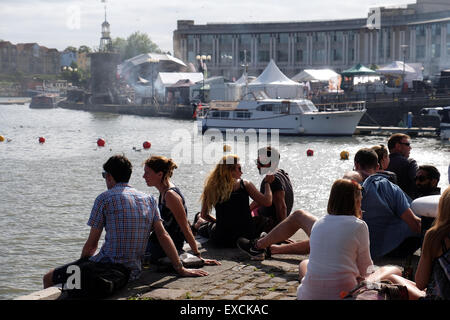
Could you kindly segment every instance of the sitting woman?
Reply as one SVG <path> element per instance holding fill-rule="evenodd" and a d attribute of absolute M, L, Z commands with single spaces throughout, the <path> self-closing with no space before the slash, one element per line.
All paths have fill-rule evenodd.
<path fill-rule="evenodd" d="M 438 208 L 438 213 L 434 225 L 426 232 L 423 244 L 420 258 L 415 276 L 416 286 L 422 290 L 426 288 L 426 299 L 441 299 L 450 300 L 450 280 L 449 276 L 450 270 L 450 186 L 444 192 L 440 198 Z"/>
<path fill-rule="evenodd" d="M 375 151 L 377 154 L 378 158 L 379 168 L 377 169 L 377 173 L 381 173 L 387 176 L 388 180 L 395 184 L 397 184 L 397 176 L 394 172 L 388 171 L 385 170 L 389 167 L 390 160 L 388 150 L 385 146 L 381 144 L 382 145 L 377 145 L 372 147 L 371 149 Z"/>
<path fill-rule="evenodd" d="M 164 227 L 172 239 L 179 254 L 182 250 L 185 240 L 188 242 L 192 250 L 193 254 L 201 258 L 196 242 L 191 230 L 187 217 L 187 210 L 184 197 L 179 189 L 170 181 L 173 171 L 177 166 L 172 160 L 162 156 L 153 156 L 146 160 L 144 170 L 144 178 L 148 186 L 156 187 L 160 193 L 159 198 L 159 209 Z M 146 251 L 146 260 L 155 263 L 161 258 L 166 256 L 156 236 L 153 232 L 149 239 Z M 219 264 L 216 260 L 202 259 L 205 264 Z"/>
<path fill-rule="evenodd" d="M 223 247 L 236 247 L 236 241 L 239 237 L 254 238 L 259 235 L 257 226 L 251 215 L 249 201 L 250 197 L 261 205 L 269 207 L 272 203 L 272 195 L 271 190 L 267 185 L 264 194 L 260 193 L 251 182 L 241 179 L 242 169 L 239 163 L 239 158 L 235 155 L 226 155 L 220 161 L 206 179 L 203 192 L 201 196 L 202 205 L 201 216 L 194 221 L 193 229 L 198 231 L 201 236 L 211 239 L 215 245 Z M 274 175 L 267 175 L 265 179 L 266 184 L 272 183 Z M 213 207 L 215 208 L 215 217 L 210 214 Z"/>
<path fill-rule="evenodd" d="M 340 292 L 349 291 L 357 285 L 359 281 L 366 280 L 372 281 L 387 278 L 392 274 L 401 275 L 401 270 L 395 267 L 381 267 L 369 276 L 369 272 L 373 269 L 373 263 L 370 254 L 368 227 L 362 219 L 361 205 L 362 195 L 361 191 L 362 187 L 356 182 L 346 179 L 340 179 L 335 181 L 331 189 L 327 210 L 328 214 L 315 222 L 312 227 L 310 238 L 310 251 L 309 260 L 303 260 L 299 266 L 299 277 L 301 281 L 297 291 L 297 298 L 301 300 L 329 300 L 340 299 Z"/>

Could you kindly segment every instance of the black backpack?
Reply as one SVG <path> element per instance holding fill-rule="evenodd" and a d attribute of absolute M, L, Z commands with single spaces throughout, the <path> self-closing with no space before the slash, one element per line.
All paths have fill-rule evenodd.
<path fill-rule="evenodd" d="M 101 263 L 89 261 L 86 261 L 79 264 L 81 274 L 80 289 L 68 289 L 63 288 L 63 292 L 67 293 L 69 298 L 84 299 L 99 299 L 106 298 L 125 286 L 128 282 L 130 274 L 130 270 L 122 264 L 112 263 Z"/>

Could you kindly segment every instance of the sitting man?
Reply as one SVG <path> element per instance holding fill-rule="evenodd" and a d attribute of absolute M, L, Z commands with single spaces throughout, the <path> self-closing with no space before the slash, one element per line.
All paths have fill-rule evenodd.
<path fill-rule="evenodd" d="M 118 269 L 128 270 L 129 277 L 127 281 L 135 280 L 140 276 L 141 268 L 141 259 L 143 258 L 151 229 L 155 231 L 162 246 L 172 263 L 175 270 L 182 276 L 202 276 L 207 275 L 206 271 L 185 269 L 180 260 L 172 240 L 162 225 L 156 201 L 152 196 L 142 193 L 131 187 L 128 183 L 132 173 L 132 165 L 125 156 L 117 155 L 109 158 L 103 166 L 104 170 L 102 174 L 108 190 L 100 194 L 95 201 L 87 224 L 91 227 L 89 236 L 83 247 L 80 259 L 76 261 L 49 271 L 43 278 L 44 289 L 57 284 L 66 284 L 70 275 L 68 268 L 73 265 L 80 266 L 82 277 L 84 272 L 83 266 L 101 264 L 107 264 L 113 266 L 122 266 Z M 105 229 L 105 240 L 99 252 L 95 255 L 103 229 Z"/>
<path fill-rule="evenodd" d="M 390 161 L 386 170 L 394 172 L 397 176 L 398 186 L 412 199 L 417 198 L 417 192 L 415 182 L 415 177 L 418 169 L 417 162 L 413 159 L 409 157 L 412 148 L 410 138 L 407 134 L 397 133 L 391 136 L 388 140 L 388 145 Z"/>
<path fill-rule="evenodd" d="M 437 168 L 431 165 L 420 165 L 416 175 L 416 181 L 415 181 L 418 193 L 418 197 L 421 197 L 433 195 L 440 195 L 441 189 L 437 187 L 440 179 L 440 174 Z M 422 217 L 422 235 L 424 236 L 426 231 L 431 227 L 435 219 L 431 217 Z"/>
<path fill-rule="evenodd" d="M 363 219 L 369 227 L 371 257 L 374 259 L 379 258 L 384 256 L 389 257 L 406 257 L 414 253 L 421 245 L 421 219 L 415 215 L 410 208 L 410 204 L 404 192 L 396 185 L 389 181 L 387 176 L 376 172 L 378 165 L 378 160 L 377 155 L 373 150 L 364 148 L 358 151 L 355 155 L 354 163 L 356 171 L 370 175 L 363 181 L 363 197 L 362 201 Z"/>
<path fill-rule="evenodd" d="M 278 168 L 280 157 L 279 151 L 275 148 L 270 146 L 258 149 L 257 167 L 260 174 L 265 175 L 269 173 L 274 175 L 274 181 L 270 185 L 272 193 L 272 205 L 269 207 L 258 207 L 256 202 L 252 202 L 249 209 L 253 212 L 257 212 L 258 220 L 261 222 L 263 231 L 268 232 L 287 217 L 291 212 L 293 206 L 294 198 L 292 186 L 289 176 L 283 169 Z M 265 184 L 263 180 L 260 187 L 260 192 L 264 194 L 265 190 Z"/>

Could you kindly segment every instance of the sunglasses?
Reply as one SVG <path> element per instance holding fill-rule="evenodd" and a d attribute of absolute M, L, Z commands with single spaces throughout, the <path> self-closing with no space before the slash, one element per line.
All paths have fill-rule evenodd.
<path fill-rule="evenodd" d="M 429 177 L 423 176 L 416 176 L 415 180 L 422 182 L 429 179 Z"/>
<path fill-rule="evenodd" d="M 106 178 L 106 176 L 107 172 L 105 171 L 102 172 L 102 176 L 105 180 Z"/>

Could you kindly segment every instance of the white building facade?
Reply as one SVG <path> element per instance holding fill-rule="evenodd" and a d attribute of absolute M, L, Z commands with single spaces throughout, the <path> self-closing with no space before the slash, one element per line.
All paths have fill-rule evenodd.
<path fill-rule="evenodd" d="M 261 23 L 234 23 L 224 24 L 208 23 L 204 25 L 197 25 L 191 20 L 178 20 L 178 27 L 173 36 L 174 56 L 186 62 L 196 64 L 196 55 L 210 55 L 212 60 L 208 62 L 208 76 L 223 76 L 229 79 L 240 77 L 246 64 L 250 75 L 259 75 L 273 58 L 282 72 L 291 77 L 305 69 L 329 68 L 339 72 L 361 63 L 367 66 L 388 64 L 394 61 L 405 61 L 409 63 L 423 63 L 425 76 L 434 76 L 442 70 L 450 68 L 450 1 L 434 0 L 417 0 L 417 3 L 398 7 L 386 7 L 374 8 L 366 17 L 359 19 L 324 21 Z"/>

